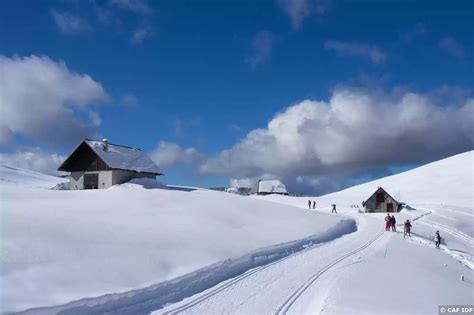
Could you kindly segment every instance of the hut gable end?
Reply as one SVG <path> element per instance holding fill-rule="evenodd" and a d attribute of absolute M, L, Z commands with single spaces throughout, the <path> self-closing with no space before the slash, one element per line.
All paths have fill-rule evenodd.
<path fill-rule="evenodd" d="M 400 203 L 396 200 L 381 187 L 379 187 L 364 203 L 364 205 L 366 212 L 398 212 L 399 207 Z"/>
<path fill-rule="evenodd" d="M 72 172 L 97 171 L 104 170 L 111 170 L 101 158 L 83 141 L 63 163 L 58 169 L 59 171 Z"/>

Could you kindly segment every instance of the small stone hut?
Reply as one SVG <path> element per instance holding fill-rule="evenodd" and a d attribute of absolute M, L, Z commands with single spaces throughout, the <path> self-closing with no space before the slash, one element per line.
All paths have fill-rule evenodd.
<path fill-rule="evenodd" d="M 363 204 L 364 209 L 365 207 L 365 212 L 398 212 L 401 206 L 401 204 L 391 196 L 381 187 L 379 187 Z"/>
<path fill-rule="evenodd" d="M 85 139 L 79 145 L 69 156 L 58 169 L 60 171 L 70 172 L 70 190 L 95 189 L 105 189 L 117 184 L 125 183 L 134 178 L 149 178 L 154 179 L 159 175 L 164 175 L 159 168 L 144 152 L 139 149 L 110 143 L 105 139 L 100 141 Z"/>

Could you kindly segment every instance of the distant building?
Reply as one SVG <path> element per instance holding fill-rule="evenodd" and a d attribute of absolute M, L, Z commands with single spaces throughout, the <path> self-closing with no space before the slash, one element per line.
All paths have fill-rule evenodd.
<path fill-rule="evenodd" d="M 365 202 L 364 200 L 363 206 L 366 212 L 398 212 L 402 204 L 396 200 L 387 193 L 383 188 L 379 187 Z"/>
<path fill-rule="evenodd" d="M 144 152 L 139 149 L 113 144 L 111 144 L 105 139 L 101 141 L 86 139 L 80 143 L 78 147 L 74 150 L 58 169 L 60 171 L 70 172 L 70 190 L 95 189 L 101 189 L 108 188 L 114 185 L 124 183 L 135 178 L 148 178 L 155 179 L 157 175 L 164 175 L 159 168 Z"/>
<path fill-rule="evenodd" d="M 279 180 L 259 180 L 258 182 L 257 191 L 257 195 L 266 195 L 273 194 L 288 195 L 288 193 L 285 185 Z"/>

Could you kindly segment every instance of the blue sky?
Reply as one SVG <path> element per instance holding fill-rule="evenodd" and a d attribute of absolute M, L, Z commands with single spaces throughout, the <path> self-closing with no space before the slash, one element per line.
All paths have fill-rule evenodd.
<path fill-rule="evenodd" d="M 45 170 L 54 168 L 52 154 L 61 157 L 70 152 L 81 137 L 107 137 L 111 142 L 140 147 L 154 157 L 165 169 L 167 182 L 192 185 L 215 186 L 228 185 L 230 178 L 250 180 L 262 177 L 284 178 L 295 191 L 320 193 L 336 189 L 360 179 L 365 180 L 411 167 L 472 148 L 472 117 L 458 118 L 472 113 L 473 61 L 473 30 L 474 4 L 470 1 L 351 1 L 309 0 L 285 1 L 167 1 L 111 0 L 104 1 L 0 1 L 0 54 L 3 59 L 4 80 L 0 79 L 4 123 L 0 120 L 0 147 L 3 163 L 21 160 L 20 165 Z M 348 126 L 320 131 L 332 120 L 342 121 L 335 110 L 339 94 L 349 111 L 359 112 L 351 106 L 369 100 L 370 113 L 376 112 L 378 104 L 389 104 L 380 111 L 399 116 L 405 99 L 415 102 L 414 121 L 432 115 L 432 123 L 413 131 L 405 116 L 398 118 L 397 137 L 379 138 L 380 132 L 371 132 L 357 140 L 357 147 L 365 147 L 371 140 L 391 144 L 390 148 L 373 149 L 388 152 L 411 152 L 401 157 L 386 153 L 376 156 L 332 149 L 332 142 L 342 137 L 324 138 L 329 134 L 346 134 Z M 327 121 L 311 116 L 316 105 L 295 107 L 302 114 L 297 130 L 269 130 L 267 125 L 280 113 L 282 122 L 292 115 L 287 111 L 305 100 L 327 103 L 328 115 L 335 116 Z M 294 140 L 300 144 L 313 136 L 317 149 L 288 150 L 289 142 L 280 140 L 295 131 Z M 67 85 L 68 76 L 81 76 L 84 87 L 80 95 L 64 96 L 64 90 L 74 89 L 76 85 Z M 264 162 L 248 162 L 255 154 L 286 161 L 266 167 Z M 55 70 L 62 79 L 51 83 L 43 72 L 61 63 L 65 65 Z M 48 160 L 38 166 L 24 160 L 25 151 Z M 47 106 L 52 114 L 38 122 L 33 113 Z M 15 124 L 7 117 L 19 109 L 26 120 Z M 42 90 L 38 97 L 29 88 L 30 80 L 37 80 Z M 445 123 L 464 127 L 451 131 L 435 125 Z M 325 156 L 325 152 L 334 151 L 335 156 L 348 155 L 347 159 L 339 160 Z M 259 128 L 265 130 L 265 135 L 255 140 L 252 132 Z M 313 124 L 302 132 L 298 128 L 305 126 L 305 112 Z M 77 130 L 68 129 L 67 119 L 77 121 Z M 59 108 L 72 117 L 64 118 L 52 111 Z M 43 102 L 43 95 L 51 96 L 55 107 Z M 365 122 L 350 132 L 356 132 L 363 126 L 372 127 Z M 248 144 L 261 142 L 257 151 Z M 29 78 L 28 69 L 39 74 Z M 268 151 L 263 152 L 268 141 L 272 142 Z M 404 136 L 418 141 L 401 141 Z M 41 136 L 52 125 L 58 126 Z M 94 83 L 86 85 L 85 76 Z M 432 139 L 436 145 L 424 145 Z M 26 104 L 25 95 L 32 96 Z M 457 111 L 465 114 L 450 115 Z"/>

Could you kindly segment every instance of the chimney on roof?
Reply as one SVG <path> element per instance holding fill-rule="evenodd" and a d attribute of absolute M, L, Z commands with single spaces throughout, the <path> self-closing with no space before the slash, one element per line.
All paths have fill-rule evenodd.
<path fill-rule="evenodd" d="M 104 151 L 107 151 L 108 150 L 108 146 L 109 142 L 107 138 L 106 140 L 105 137 L 102 141 L 103 143 L 103 147 Z"/>

